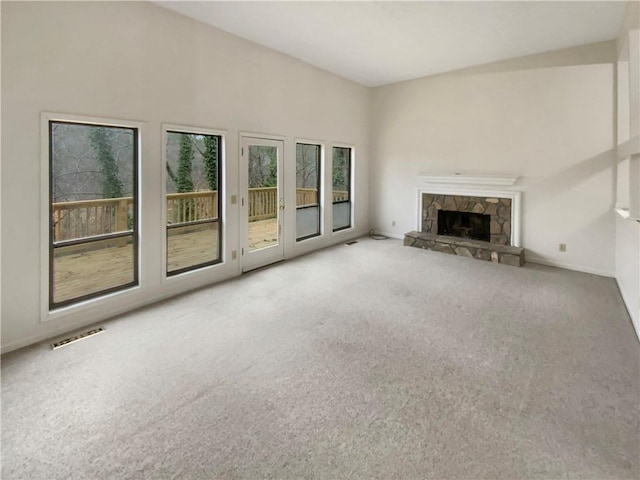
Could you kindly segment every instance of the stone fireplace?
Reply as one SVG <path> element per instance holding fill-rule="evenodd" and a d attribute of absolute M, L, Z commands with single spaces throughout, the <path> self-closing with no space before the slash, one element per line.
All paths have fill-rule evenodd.
<path fill-rule="evenodd" d="M 502 245 L 511 245 L 511 218 L 512 200 L 508 198 L 486 197 L 442 194 L 422 193 L 421 232 L 481 240 Z M 483 238 L 478 238 L 479 221 L 488 224 L 489 229 L 488 236 L 483 234 Z M 451 217 L 459 217 L 459 222 L 467 226 L 460 225 L 457 229 Z M 473 221 L 473 230 L 466 230 L 471 227 Z M 475 235 L 468 235 L 473 231 Z"/>
<path fill-rule="evenodd" d="M 489 185 L 493 184 L 504 185 L 515 183 L 516 178 L 448 175 L 419 177 L 418 194 L 418 230 L 405 234 L 405 245 L 438 251 L 516 266 L 524 265 L 524 249 L 520 247 L 519 223 L 520 203 L 520 192 L 511 190 L 484 190 L 473 186 L 477 184 Z"/>

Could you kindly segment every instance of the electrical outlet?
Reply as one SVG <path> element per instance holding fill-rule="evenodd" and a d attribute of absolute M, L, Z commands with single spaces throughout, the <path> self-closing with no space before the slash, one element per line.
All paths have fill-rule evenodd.
<path fill-rule="evenodd" d="M 562 243 L 560 243 L 559 246 L 559 251 L 562 252 L 566 252 L 566 244 Z"/>
<path fill-rule="evenodd" d="M 231 258 L 232 260 L 236 260 L 237 258 L 237 251 L 235 250 L 234 249 L 231 253 Z"/>
<path fill-rule="evenodd" d="M 391 223 L 391 224 L 394 228 L 396 226 L 396 222 L 394 219 Z"/>

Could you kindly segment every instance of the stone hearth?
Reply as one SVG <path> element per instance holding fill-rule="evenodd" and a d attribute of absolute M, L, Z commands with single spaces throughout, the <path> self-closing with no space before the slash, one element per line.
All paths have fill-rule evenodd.
<path fill-rule="evenodd" d="M 523 266 L 525 262 L 524 248 L 505 245 L 500 244 L 422 232 L 411 231 L 405 234 L 404 245 L 446 253 L 513 266 Z"/>

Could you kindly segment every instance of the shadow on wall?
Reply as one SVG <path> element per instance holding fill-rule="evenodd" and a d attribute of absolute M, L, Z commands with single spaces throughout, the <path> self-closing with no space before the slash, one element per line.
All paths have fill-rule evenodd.
<path fill-rule="evenodd" d="M 610 149 L 571 166 L 552 176 L 540 179 L 528 185 L 528 189 L 536 190 L 536 194 L 552 195 L 566 192 L 568 187 L 577 185 L 583 181 L 585 181 L 602 172 L 613 169 L 615 165 L 616 153 L 615 149 Z M 611 195 L 611 201 L 612 209 L 615 202 L 616 182 L 615 177 L 612 172 Z"/>
<path fill-rule="evenodd" d="M 536 217 L 538 224 L 542 217 L 551 219 L 551 225 L 559 226 L 564 225 L 563 241 L 571 244 L 582 243 L 595 233 L 596 241 L 601 243 L 605 241 L 597 232 L 608 231 L 613 228 L 613 209 L 615 201 L 615 186 L 616 180 L 613 170 L 616 156 L 613 148 L 571 166 L 553 175 L 540 178 L 531 178 L 524 190 L 526 194 L 523 199 L 523 209 L 529 208 L 529 219 Z M 585 190 L 577 197 L 573 197 L 572 190 L 600 175 L 604 178 L 610 172 L 610 184 L 598 192 L 590 192 L 597 197 L 585 196 Z M 536 251 L 528 247 L 531 261 L 537 261 L 548 256 L 551 252 Z M 576 209 L 584 211 L 580 214 L 581 221 L 577 223 L 571 216 L 566 217 L 567 213 Z M 527 237 L 527 229 L 532 227 L 525 221 L 522 226 L 523 237 Z M 603 251 L 599 256 L 609 255 Z M 608 203 L 603 202 L 605 195 Z M 563 206 L 559 209 L 555 209 L 559 205 Z M 602 267 L 603 272 L 608 271 Z"/>
<path fill-rule="evenodd" d="M 617 49 L 616 40 L 597 43 L 515 58 L 444 73 L 442 75 L 461 76 L 509 72 L 547 68 L 599 64 L 612 64 L 612 69 L 617 57 Z"/>
<path fill-rule="evenodd" d="M 528 180 L 526 177 L 522 179 L 525 187 L 526 194 L 523 200 L 523 208 L 526 208 L 533 198 L 537 210 L 549 207 L 551 200 L 566 194 L 568 190 L 585 182 L 597 175 L 612 169 L 615 161 L 615 149 L 610 149 L 569 167 L 554 175 Z M 616 179 L 612 170 L 610 191 L 610 209 L 612 210 L 615 203 L 615 185 Z M 526 236 L 526 221 L 522 227 L 522 234 Z M 548 202 L 540 201 L 546 198 Z"/>

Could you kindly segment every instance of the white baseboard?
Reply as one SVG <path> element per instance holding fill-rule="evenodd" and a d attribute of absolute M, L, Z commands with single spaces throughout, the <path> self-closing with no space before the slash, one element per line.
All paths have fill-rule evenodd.
<path fill-rule="evenodd" d="M 375 234 L 382 235 L 392 238 L 402 240 L 404 240 L 404 235 L 396 234 L 397 233 L 383 232 L 375 231 Z"/>
<path fill-rule="evenodd" d="M 616 284 L 619 292 L 624 303 L 628 313 L 631 320 L 632 325 L 637 336 L 640 343 L 640 312 L 632 312 L 630 308 L 631 302 L 625 296 L 625 294 L 618 281 L 616 277 Z"/>
<path fill-rule="evenodd" d="M 71 333 L 82 330 L 94 325 L 104 322 L 108 320 L 97 321 L 93 319 L 89 321 L 76 323 L 63 326 L 44 332 L 39 333 L 23 339 L 17 340 L 1 346 L 1 354 L 5 354 L 18 349 L 26 347 L 33 346 L 38 344 L 51 343 L 58 338 Z"/>
<path fill-rule="evenodd" d="M 540 257 L 530 253 L 525 250 L 525 258 L 527 262 L 548 266 L 560 268 L 607 277 L 615 278 L 615 272 L 607 270 L 602 270 L 584 266 L 558 262 Z M 403 240 L 405 236 L 388 232 L 378 232 L 374 232 L 391 238 Z"/>
<path fill-rule="evenodd" d="M 613 271 L 596 269 L 589 267 L 553 261 L 528 253 L 530 252 L 525 251 L 525 258 L 527 263 L 528 262 L 548 266 L 555 267 L 586 273 L 602 276 L 613 278 L 615 277 L 615 273 Z"/>
<path fill-rule="evenodd" d="M 47 344 L 62 336 L 105 322 L 147 306 L 155 304 L 179 295 L 221 283 L 240 276 L 240 271 L 233 270 L 228 274 L 214 281 L 195 284 L 184 284 L 176 288 L 164 288 L 163 293 L 135 304 L 112 308 L 108 316 L 97 319 L 93 318 L 74 321 L 69 321 L 56 325 L 54 320 L 47 322 L 46 329 L 24 338 L 0 345 L 0 355 L 22 348 L 39 344 Z M 350 229 L 334 233 L 306 251 L 294 251 L 286 257 L 287 260 L 327 248 L 366 235 L 369 229 Z"/>

